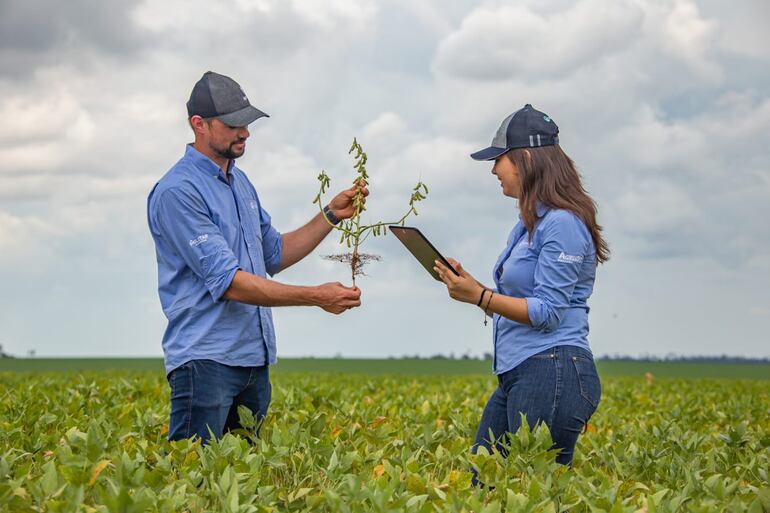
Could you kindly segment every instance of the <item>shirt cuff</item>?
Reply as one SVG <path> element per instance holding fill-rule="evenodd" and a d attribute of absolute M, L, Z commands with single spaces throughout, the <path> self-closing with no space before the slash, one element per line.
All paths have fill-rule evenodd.
<path fill-rule="evenodd" d="M 545 316 L 543 313 L 543 303 L 541 299 L 534 297 L 526 297 L 528 315 L 533 328 L 542 329 Z"/>
<path fill-rule="evenodd" d="M 279 235 L 275 243 L 275 245 L 270 257 L 269 260 L 265 259 L 265 265 L 266 271 L 271 277 L 278 273 L 281 269 L 282 254 L 283 238 Z"/>
<path fill-rule="evenodd" d="M 201 260 L 205 284 L 214 301 L 220 301 L 222 297 L 231 284 L 235 274 L 239 268 L 238 261 L 229 250 L 224 250 L 205 257 Z"/>

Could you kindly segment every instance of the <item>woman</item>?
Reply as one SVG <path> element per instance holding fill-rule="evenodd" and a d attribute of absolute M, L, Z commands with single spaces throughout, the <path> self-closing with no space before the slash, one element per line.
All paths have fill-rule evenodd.
<path fill-rule="evenodd" d="M 475 439 L 473 453 L 480 445 L 490 449 L 506 433 L 517 432 L 523 413 L 532 428 L 542 421 L 550 429 L 555 448 L 560 449 L 556 462 L 571 465 L 576 440 L 600 402 L 601 388 L 588 342 L 588 299 L 592 292 L 597 264 L 607 261 L 610 252 L 596 221 L 596 205 L 584 189 L 574 164 L 558 145 L 558 128 L 551 118 L 528 105 L 504 119 L 490 147 L 470 155 L 476 160 L 494 160 L 492 172 L 500 181 L 503 195 L 518 199 L 520 216 L 493 270 L 494 288 L 487 288 L 477 281 L 454 259 L 447 260 L 459 273 L 458 277 L 437 260 L 435 267 L 453 299 L 480 306 L 493 319 L 494 365 L 498 386 L 485 407 Z"/>

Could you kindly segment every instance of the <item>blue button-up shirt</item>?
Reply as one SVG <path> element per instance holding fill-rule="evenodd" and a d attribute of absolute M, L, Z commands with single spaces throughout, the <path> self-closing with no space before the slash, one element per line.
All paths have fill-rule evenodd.
<path fill-rule="evenodd" d="M 270 309 L 222 299 L 238 269 L 263 277 L 279 272 L 282 252 L 282 237 L 272 226 L 270 216 L 261 206 L 257 193 L 245 174 L 230 162 L 227 177 L 215 163 L 188 144 L 184 155 L 155 186 L 149 195 L 147 211 L 149 227 L 155 243 L 158 267 L 158 287 L 161 304 L 168 323 L 162 342 L 167 373 L 192 359 L 210 359 L 227 365 L 240 366 L 257 366 L 276 363 L 275 333 Z"/>
<path fill-rule="evenodd" d="M 582 347 L 590 351 L 588 341 L 588 311 L 587 300 L 592 293 L 596 269 L 595 248 L 589 231 L 583 221 L 570 211 L 537 206 L 538 217 L 531 241 L 521 219 L 511 232 L 505 249 L 500 256 L 493 270 L 493 277 L 498 293 L 526 299 L 531 326 L 513 321 L 497 314 L 493 316 L 494 360 L 494 371 L 498 374 L 511 370 L 528 358 L 557 345 L 572 345 Z"/>

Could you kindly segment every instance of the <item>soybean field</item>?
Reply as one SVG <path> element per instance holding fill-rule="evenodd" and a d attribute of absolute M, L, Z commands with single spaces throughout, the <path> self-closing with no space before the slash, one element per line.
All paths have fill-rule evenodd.
<path fill-rule="evenodd" d="M 273 374 L 273 402 L 258 439 L 250 413 L 242 411 L 243 424 L 249 428 L 203 447 L 196 441 L 168 442 L 169 388 L 161 370 L 126 370 L 62 372 L 0 372 L 0 511 L 27 512 L 264 512 L 297 511 L 361 512 L 458 512 L 495 513 L 504 511 L 585 512 L 770 512 L 770 381 L 759 379 L 666 378 L 655 375 L 616 376 L 603 374 L 603 399 L 579 441 L 572 469 L 556 465 L 547 428 L 522 429 L 509 440 L 509 458 L 496 453 L 471 455 L 469 449 L 483 407 L 496 382 L 490 374 L 419 374 L 318 372 L 279 370 Z M 472 487 L 470 468 L 476 468 L 486 488 Z"/>

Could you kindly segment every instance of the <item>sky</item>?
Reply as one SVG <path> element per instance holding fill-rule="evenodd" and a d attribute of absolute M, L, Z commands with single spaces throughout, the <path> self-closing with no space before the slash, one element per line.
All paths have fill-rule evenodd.
<path fill-rule="evenodd" d="M 599 210 L 599 218 L 613 255 L 599 267 L 590 312 L 590 343 L 595 355 L 711 355 L 770 356 L 770 34 L 766 29 L 770 6 L 766 1 L 668 0 L 523 0 L 515 2 L 454 0 L 244 0 L 217 2 L 197 0 L 89 1 L 0 0 L 0 344 L 10 354 L 46 356 L 160 356 L 165 321 L 158 301 L 155 251 L 146 223 L 146 197 L 153 185 L 181 156 L 192 138 L 184 107 L 194 83 L 209 69 L 237 79 L 253 104 L 271 115 L 250 125 L 251 136 L 238 166 L 248 174 L 279 232 L 293 231 L 314 216 L 319 170 L 326 169 L 334 192 L 346 188 L 355 175 L 347 151 L 355 135 L 369 155 L 369 221 L 397 219 L 406 209 L 412 185 L 422 179 L 431 191 L 408 224 L 419 227 L 444 254 L 455 258 L 480 281 L 491 282 L 491 270 L 518 218 L 517 201 L 503 196 L 489 164 L 470 160 L 469 153 L 488 146 L 502 119 L 528 102 L 558 123 L 562 148 L 574 159 Z M 274 308 L 279 356 L 377 357 L 446 354 L 478 356 L 492 349 L 492 331 L 477 307 L 453 301 L 392 236 L 368 240 L 364 250 L 381 255 L 361 280 L 363 306 L 337 317 L 310 307 Z M 284 283 L 314 285 L 332 281 L 349 282 L 349 270 L 320 256 L 341 251 L 332 235 L 307 258 L 273 278 Z"/>

